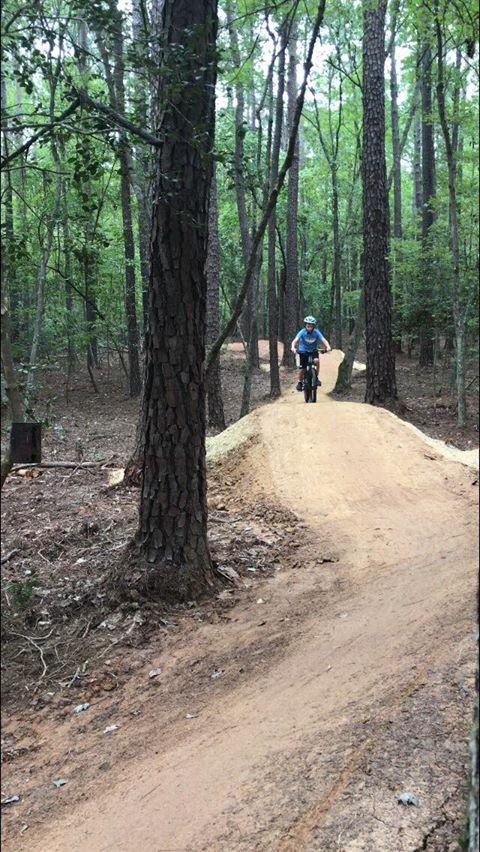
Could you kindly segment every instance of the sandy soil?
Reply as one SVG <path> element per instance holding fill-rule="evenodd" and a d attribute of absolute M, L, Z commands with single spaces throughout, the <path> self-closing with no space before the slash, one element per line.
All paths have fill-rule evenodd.
<path fill-rule="evenodd" d="M 225 503 L 239 499 L 266 518 L 271 505 L 296 514 L 296 560 L 287 571 L 279 568 L 254 595 L 233 592 L 237 601 L 224 620 L 200 624 L 180 641 L 172 641 L 156 658 L 143 656 L 126 689 L 130 710 L 117 731 L 104 735 L 101 706 L 59 722 L 37 722 L 46 742 L 42 783 L 63 754 L 62 774 L 70 783 L 50 793 L 50 800 L 25 833 L 8 833 L 4 849 L 55 852 L 198 850 L 327 851 L 457 849 L 463 816 L 467 759 L 467 738 L 473 701 L 474 607 L 476 580 L 476 475 L 469 466 L 445 458 L 402 422 L 384 410 L 328 398 L 340 355 L 335 353 L 322 359 L 322 386 L 317 405 L 305 405 L 295 390 L 248 416 L 252 430 L 229 471 L 233 479 L 218 490 Z M 146 671 L 154 665 L 162 668 L 158 689 L 145 688 Z M 398 805 L 397 796 L 407 789 L 419 798 L 419 807 Z"/>

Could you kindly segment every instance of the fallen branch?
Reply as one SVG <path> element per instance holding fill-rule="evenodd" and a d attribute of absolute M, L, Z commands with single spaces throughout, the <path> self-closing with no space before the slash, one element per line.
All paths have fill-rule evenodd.
<path fill-rule="evenodd" d="M 5 557 L 1 558 L 1 565 L 5 564 L 19 552 L 18 549 L 12 549 Z"/>
<path fill-rule="evenodd" d="M 104 460 L 99 461 L 83 462 L 66 461 L 31 463 L 13 465 L 12 472 L 22 469 L 43 468 L 88 468 L 100 466 L 104 464 Z"/>

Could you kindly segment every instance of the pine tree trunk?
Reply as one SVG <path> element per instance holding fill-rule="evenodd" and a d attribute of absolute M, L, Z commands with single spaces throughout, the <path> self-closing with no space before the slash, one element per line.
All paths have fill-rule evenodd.
<path fill-rule="evenodd" d="M 398 86 L 396 66 L 396 55 L 395 36 L 392 41 L 390 57 L 391 71 L 390 77 L 391 109 L 392 148 L 393 162 L 393 235 L 395 239 L 402 239 L 402 198 L 401 175 L 401 156 L 399 123 L 398 106 Z"/>
<path fill-rule="evenodd" d="M 121 173 L 120 178 L 120 187 L 124 245 L 125 269 L 125 309 L 127 325 L 127 333 L 129 364 L 129 395 L 133 398 L 139 395 L 141 387 L 141 382 L 139 356 L 139 338 L 136 309 L 135 286 L 135 250 L 132 220 L 129 163 L 125 140 L 120 140 L 118 155 Z"/>
<path fill-rule="evenodd" d="M 140 582 L 143 589 L 164 599 L 192 600 L 215 583 L 207 539 L 206 468 L 205 455 L 205 385 L 203 367 L 205 349 L 206 275 L 208 208 L 212 168 L 211 151 L 213 145 L 216 38 L 216 0 L 165 0 L 162 10 L 162 56 L 171 76 L 162 76 L 164 80 L 182 79 L 182 88 L 165 83 L 162 97 L 163 109 L 155 200 L 152 217 L 151 263 L 148 320 L 145 347 L 145 378 L 142 407 L 145 449 L 137 542 L 146 570 Z"/>
<path fill-rule="evenodd" d="M 129 362 L 129 395 L 133 398 L 139 395 L 141 388 L 141 382 L 139 356 L 139 339 L 136 308 L 135 247 L 132 221 L 130 159 L 127 138 L 122 134 L 119 141 L 118 150 L 118 155 L 120 167 L 120 193 L 121 199 L 125 265 L 125 306 Z M 121 113 L 125 112 L 124 60 L 123 55 L 123 22 L 121 13 L 114 6 L 114 15 L 115 27 L 113 40 L 114 58 L 114 86 L 112 90 L 114 94 L 112 106 Z"/>
<path fill-rule="evenodd" d="M 4 269 L 4 279 L 6 279 L 9 299 L 10 311 L 12 315 L 12 323 L 11 334 L 13 343 L 18 334 L 19 322 L 20 294 L 18 290 L 15 258 L 16 254 L 15 247 L 12 172 L 7 169 L 2 185 L 2 206 L 4 210 L 4 239 L 2 239 L 2 250 Z M 6 81 L 2 73 L 1 78 L 1 115 L 2 123 L 5 127 L 10 123 L 7 111 Z M 9 153 L 9 141 L 10 133 L 3 129 L 3 150 L 6 157 Z"/>
<path fill-rule="evenodd" d="M 206 267 L 207 287 L 207 344 L 213 343 L 218 336 L 220 330 L 219 307 L 220 277 L 220 246 L 218 230 L 218 216 L 217 193 L 215 165 L 214 163 L 210 193 L 209 210 L 208 243 Z M 222 394 L 220 357 L 217 357 L 207 381 L 208 425 L 213 428 L 220 431 L 226 428 Z"/>
<path fill-rule="evenodd" d="M 36 289 L 36 306 L 32 340 L 30 352 L 27 386 L 30 390 L 34 383 L 34 373 L 37 362 L 38 350 L 40 341 L 44 310 L 45 294 L 45 282 L 49 258 L 52 249 L 54 233 L 57 223 L 59 215 L 61 195 L 61 176 L 57 173 L 55 184 L 53 207 L 48 220 L 44 246 L 42 252 L 37 276 Z"/>
<path fill-rule="evenodd" d="M 143 328 L 145 328 L 147 320 L 149 270 L 149 241 L 151 229 L 150 215 L 152 199 L 152 159 L 153 151 L 148 149 L 145 145 L 139 144 L 136 148 L 135 180 L 133 186 L 137 201 L 138 219 L 138 241 L 142 287 Z M 133 0 L 132 7 L 132 31 L 139 60 L 143 62 L 146 68 L 152 68 L 153 63 L 149 59 L 148 41 L 153 28 L 147 9 L 143 0 Z M 137 124 L 143 127 L 148 125 L 148 117 L 152 112 L 150 105 L 149 92 L 154 90 L 154 82 L 150 73 L 147 81 L 142 77 L 135 75 L 135 116 Z M 156 126 L 153 120 L 151 126 Z"/>
<path fill-rule="evenodd" d="M 414 191 L 413 194 L 413 211 L 416 216 L 420 218 L 422 207 L 422 184 L 421 161 L 421 115 L 417 109 L 415 116 L 414 123 L 414 145 L 413 168 Z"/>
<path fill-rule="evenodd" d="M 279 370 L 278 344 L 279 301 L 277 297 L 276 278 L 276 208 L 273 209 L 268 225 L 268 310 L 269 344 L 270 384 L 270 396 L 277 399 L 281 393 Z M 278 76 L 275 113 L 275 126 L 273 135 L 270 178 L 270 187 L 274 186 L 278 176 L 279 163 L 283 121 L 283 101 L 285 86 L 285 54 L 287 42 L 286 29 L 284 26 L 280 35 L 281 41 L 278 62 Z"/>
<path fill-rule="evenodd" d="M 457 425 L 462 428 L 466 425 L 467 413 L 465 379 L 466 363 L 466 328 L 469 309 L 473 295 L 473 288 L 464 305 L 461 304 L 460 285 L 460 261 L 458 223 L 457 176 L 455 156 L 458 137 L 456 138 L 455 121 L 451 132 L 447 122 L 445 99 L 444 64 L 444 49 L 442 27 L 438 14 L 438 9 L 435 4 L 436 15 L 435 20 L 437 39 L 437 98 L 441 128 L 444 140 L 448 167 L 450 242 L 452 269 L 452 296 L 456 343 Z M 460 59 L 457 53 L 457 65 Z"/>
<path fill-rule="evenodd" d="M 423 49 L 422 68 L 422 259 L 422 282 L 420 298 L 421 302 L 419 366 L 429 366 L 433 365 L 434 333 L 433 300 L 432 282 L 434 279 L 430 242 L 431 238 L 431 231 L 434 221 L 435 176 L 434 128 L 432 114 L 432 50 L 430 45 L 426 44 Z"/>
<path fill-rule="evenodd" d="M 290 367 L 295 367 L 295 357 L 289 347 L 298 330 L 298 196 L 299 174 L 299 139 L 297 134 L 293 159 L 288 178 L 286 238 L 286 273 L 284 311 L 284 331 L 285 343 L 283 357 L 283 365 Z M 297 93 L 297 35 L 292 24 L 289 48 L 289 60 L 287 90 L 288 97 L 287 132 L 290 133 L 295 108 Z"/>
<path fill-rule="evenodd" d="M 235 95 L 236 93 L 235 127 L 234 178 L 244 271 L 247 266 L 251 248 L 251 237 L 249 227 L 244 179 L 244 138 L 247 127 L 247 123 L 245 115 L 245 94 L 241 74 L 242 64 L 239 50 L 237 33 L 233 20 L 233 9 L 229 2 L 227 9 L 227 18 L 232 56 L 236 72 Z M 246 340 L 250 340 L 250 327 L 252 318 L 254 281 L 248 292 L 240 322 L 243 335 Z"/>
<path fill-rule="evenodd" d="M 333 274 L 334 330 L 335 347 L 342 350 L 342 312 L 341 289 L 341 252 L 340 239 L 339 216 L 337 165 L 335 160 L 332 165 L 331 173 L 332 187 L 332 206 L 333 228 L 334 252 Z"/>
<path fill-rule="evenodd" d="M 66 184 L 64 180 L 62 183 L 62 219 L 63 241 L 63 248 L 65 271 L 65 303 L 67 334 L 67 376 L 73 371 L 75 363 L 75 349 L 72 337 L 72 325 L 74 321 L 73 306 L 72 274 L 71 249 L 69 226 L 68 207 Z"/>
<path fill-rule="evenodd" d="M 371 403 L 383 403 L 396 397 L 395 361 L 391 328 L 391 296 L 388 236 L 389 228 L 386 183 L 384 76 L 386 0 L 372 4 L 366 0 L 364 8 L 363 63 L 363 147 L 362 167 L 363 189 L 363 238 L 365 310 L 366 316 L 367 382 L 365 401 Z"/>

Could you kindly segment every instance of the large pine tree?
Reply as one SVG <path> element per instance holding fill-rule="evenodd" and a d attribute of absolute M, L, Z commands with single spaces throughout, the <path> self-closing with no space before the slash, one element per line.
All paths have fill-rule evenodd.
<path fill-rule="evenodd" d="M 362 169 L 363 191 L 364 286 L 366 319 L 367 381 L 365 402 L 382 403 L 396 397 L 395 361 L 391 325 L 391 286 L 388 256 L 388 236 L 389 232 L 385 150 L 385 114 L 384 81 L 386 0 L 365 0 L 364 10 L 363 61 L 363 150 Z"/>
<path fill-rule="evenodd" d="M 145 444 L 138 538 L 141 558 L 147 563 L 146 580 L 149 589 L 163 598 L 192 599 L 213 583 L 213 575 L 207 539 L 205 440 L 205 387 L 203 365 L 205 351 L 206 273 L 208 207 L 212 170 L 217 13 L 215 0 L 165 0 L 162 12 L 162 74 L 159 95 L 162 99 L 159 128 L 161 144 L 158 159 L 158 174 L 152 219 L 151 264 L 145 356 L 145 384 L 142 403 Z"/>

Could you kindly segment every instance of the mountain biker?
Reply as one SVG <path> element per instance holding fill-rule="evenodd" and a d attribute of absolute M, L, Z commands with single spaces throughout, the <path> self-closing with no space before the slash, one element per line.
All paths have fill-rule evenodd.
<path fill-rule="evenodd" d="M 316 368 L 318 378 L 319 372 L 319 364 L 318 347 L 319 343 L 323 343 L 327 352 L 331 351 L 330 344 L 323 335 L 316 327 L 317 321 L 314 316 L 309 315 L 304 318 L 304 328 L 300 330 L 294 339 L 291 344 L 291 350 L 294 354 L 298 346 L 300 361 L 299 379 L 296 387 L 297 391 L 303 391 L 303 382 L 305 369 L 308 363 L 308 355 L 313 353 L 317 356 L 314 359 L 314 364 Z M 321 381 L 317 378 L 317 384 L 321 386 Z"/>

